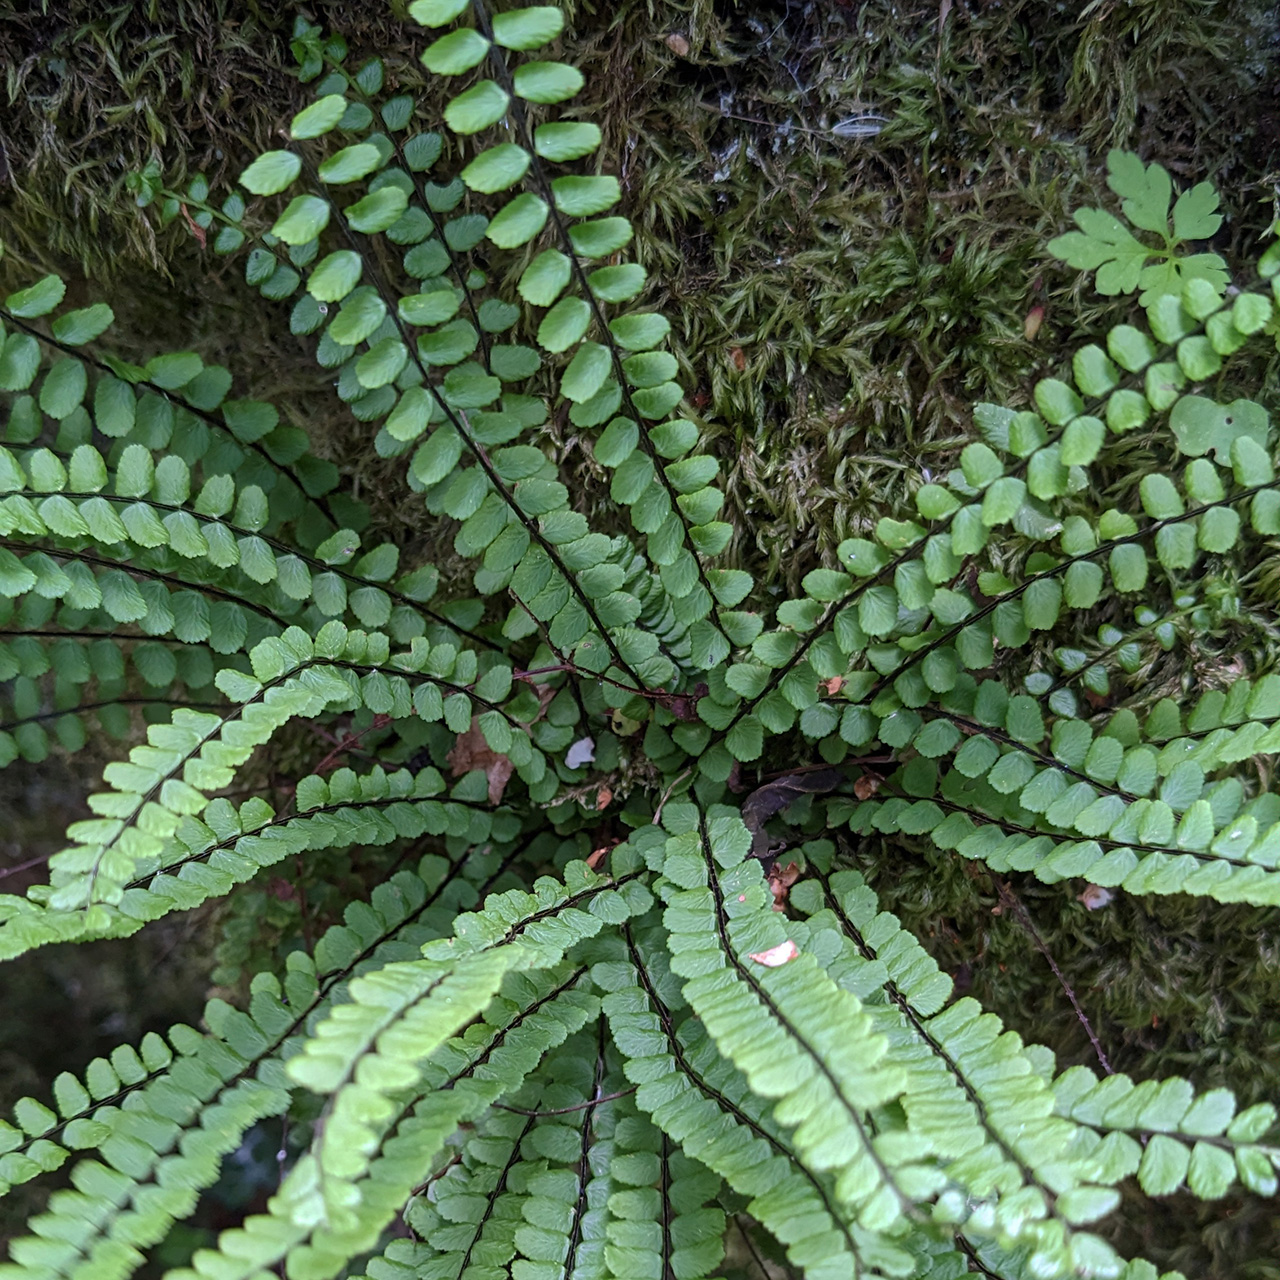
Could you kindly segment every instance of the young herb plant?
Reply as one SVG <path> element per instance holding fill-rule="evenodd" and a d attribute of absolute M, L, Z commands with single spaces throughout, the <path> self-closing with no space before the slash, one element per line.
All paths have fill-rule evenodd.
<path fill-rule="evenodd" d="M 1275 1109 L 1177 1078 L 1143 1081 L 1056 1063 L 953 986 L 852 867 L 847 841 L 860 834 L 904 835 L 1001 873 L 1227 901 L 1280 904 L 1280 803 L 1257 764 L 1280 750 L 1280 676 L 1243 670 L 1225 686 L 1135 714 L 1127 681 L 1232 610 L 1249 583 L 1230 566 L 1280 527 L 1269 417 L 1253 400 L 1215 398 L 1233 354 L 1273 335 L 1274 246 L 1238 288 L 1214 255 L 1175 256 L 1176 241 L 1216 231 L 1213 194 L 1201 185 L 1175 202 L 1164 170 L 1113 154 L 1112 183 L 1133 226 L 1166 239 L 1155 251 L 1096 209 L 1051 247 L 1112 293 L 1143 289 L 1144 326 L 1123 322 L 1034 388 L 1032 409 L 981 404 L 955 470 L 916 489 L 914 511 L 883 517 L 783 604 L 726 559 L 717 463 L 684 417 L 664 317 L 630 305 L 646 288 L 614 177 L 594 171 L 601 133 L 570 106 L 583 77 L 548 51 L 564 24 L 551 5 L 491 13 L 480 0 L 414 0 L 428 70 L 457 84 L 440 121 L 426 121 L 412 96 L 385 96 L 380 62 L 349 71 L 343 44 L 300 22 L 294 48 L 317 96 L 223 202 L 139 181 L 139 201 L 191 219 L 220 254 L 245 252 L 248 283 L 282 304 L 383 458 L 405 457 L 409 485 L 472 567 L 466 582 L 369 535 L 370 513 L 269 402 L 231 398 L 232 375 L 185 352 L 134 365 L 107 353 L 108 305 L 67 310 L 55 275 L 6 298 L 0 376 L 9 407 L 0 464 L 0 759 L 34 761 L 148 724 L 49 863 L 49 884 L 0 899 L 0 954 L 134 933 L 151 921 L 225 897 L 286 859 L 373 858 L 376 885 L 320 937 L 256 968 L 244 1009 L 214 999 L 202 1018 L 56 1078 L 48 1103 L 26 1098 L 0 1131 L 0 1175 L 9 1186 L 70 1169 L 0 1271 L 5 1280 L 124 1277 L 144 1266 L 257 1123 L 290 1113 L 306 1140 L 266 1207 L 166 1274 L 176 1280 L 479 1277 L 694 1280 L 725 1267 L 730 1230 L 809 1277 L 1155 1277 L 1150 1262 L 1121 1258 L 1100 1232 L 1131 1178 L 1149 1195 L 1276 1193 Z M 262 758 L 299 721 L 326 725 L 337 745 L 279 808 L 263 799 Z M 614 528 L 590 528 L 547 426 L 566 423 L 590 441 L 593 475 L 620 513 Z M 1163 460 L 1141 475 L 1116 470 L 1117 451 L 1137 432 Z M 231 985 L 256 953 L 229 928 L 219 976 Z"/>

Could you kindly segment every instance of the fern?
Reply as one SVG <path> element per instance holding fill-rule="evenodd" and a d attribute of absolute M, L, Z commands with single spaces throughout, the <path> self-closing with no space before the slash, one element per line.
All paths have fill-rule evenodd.
<path fill-rule="evenodd" d="M 1280 752 L 1280 675 L 1252 669 L 1188 702 L 1134 698 L 1151 651 L 1174 652 L 1239 608 L 1205 583 L 1208 568 L 1248 592 L 1232 565 L 1280 532 L 1270 415 L 1229 381 L 1233 355 L 1274 331 L 1275 246 L 1231 289 L 1221 259 L 1175 257 L 1175 238 L 1208 238 L 1217 199 L 1202 185 L 1174 204 L 1164 170 L 1113 154 L 1112 183 L 1132 224 L 1166 240 L 1155 252 L 1096 209 L 1050 247 L 1114 293 L 1144 289 L 1139 311 L 1033 387 L 1030 408 L 981 404 L 955 465 L 803 578 L 803 596 L 782 602 L 730 563 L 717 464 L 685 417 L 663 316 L 629 306 L 646 289 L 615 179 L 597 171 L 600 131 L 568 107 L 583 78 L 553 53 L 565 21 L 559 10 L 415 0 L 408 13 L 428 33 L 422 59 L 449 97 L 439 120 L 302 20 L 294 47 L 316 98 L 222 200 L 139 181 L 166 219 L 185 209 L 314 348 L 381 458 L 404 457 L 409 487 L 450 531 L 471 578 L 402 555 L 275 405 L 232 397 L 232 374 L 181 351 L 135 365 L 110 353 L 111 308 L 64 309 L 64 283 L 51 275 L 4 300 L 0 371 L 8 414 L 0 462 L 0 765 L 81 750 L 102 731 L 127 746 L 50 862 L 48 883 L 0 900 L 0 954 L 9 959 L 56 942 L 124 937 L 165 916 L 227 898 L 227 972 L 238 971 L 236 891 L 285 858 L 360 850 L 378 866 L 376 886 L 314 943 L 254 972 L 244 1009 L 214 999 L 199 1030 L 180 1026 L 53 1081 L 49 1100 L 23 1099 L 0 1130 L 4 1189 L 70 1168 L 0 1272 L 13 1280 L 132 1275 L 195 1205 L 256 1123 L 290 1113 L 307 1141 L 267 1205 L 167 1274 L 178 1280 L 516 1276 L 516 1280 L 713 1276 L 745 1240 L 816 1280 L 863 1276 L 1154 1277 L 1151 1264 L 1119 1257 L 1105 1234 L 1130 1182 L 1150 1196 L 1277 1193 L 1273 1105 L 1240 1111 L 1228 1090 L 1068 1068 L 964 996 L 851 865 L 845 833 L 921 839 L 999 873 L 1267 905 L 1280 902 L 1280 804 L 1251 762 Z M 595 531 L 545 444 L 552 414 L 583 433 L 620 519 Z M 269 803 L 261 765 L 299 725 L 333 725 L 340 746 Z M 1138 475 L 1122 465 L 1133 432 L 1161 459 Z M 797 859 L 788 884 L 768 875 L 784 847 Z M 370 763 L 330 768 L 359 739 Z"/>

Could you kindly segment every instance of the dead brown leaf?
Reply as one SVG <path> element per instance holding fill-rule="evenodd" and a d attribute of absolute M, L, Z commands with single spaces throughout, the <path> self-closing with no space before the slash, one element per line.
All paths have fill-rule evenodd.
<path fill-rule="evenodd" d="M 799 877 L 801 869 L 797 863 L 793 861 L 784 868 L 780 868 L 775 864 L 774 868 L 768 873 L 767 881 L 774 899 L 773 910 L 778 911 L 785 910 L 789 888 L 794 884 Z"/>
<path fill-rule="evenodd" d="M 196 223 L 185 204 L 180 204 L 181 213 L 188 228 L 192 235 L 197 241 L 202 249 L 206 248 L 207 240 L 206 231 Z"/>
<path fill-rule="evenodd" d="M 1024 336 L 1027 341 L 1034 341 L 1042 325 L 1045 314 L 1045 309 L 1043 305 L 1037 304 L 1030 309 L 1024 320 Z"/>
<path fill-rule="evenodd" d="M 881 779 L 878 775 L 871 773 L 864 773 L 854 781 L 854 792 L 856 797 L 861 800 L 867 800 L 877 793 L 881 784 Z"/>
<path fill-rule="evenodd" d="M 596 798 L 596 807 L 598 811 L 602 811 L 606 809 L 613 799 L 613 792 L 611 788 L 606 785 L 601 787 Z"/>
<path fill-rule="evenodd" d="M 478 769 L 484 771 L 488 780 L 488 797 L 491 804 L 498 804 L 514 771 L 514 765 L 508 757 L 494 752 L 485 740 L 479 725 L 479 717 L 473 717 L 469 730 L 459 736 L 446 758 L 454 776 L 457 777 Z"/>
<path fill-rule="evenodd" d="M 664 42 L 671 51 L 677 56 L 683 58 L 688 56 L 690 48 L 687 38 L 679 32 L 672 32 L 664 37 Z"/>
<path fill-rule="evenodd" d="M 660 689 L 653 697 L 654 701 L 672 714 L 677 720 L 690 721 L 697 719 L 697 701 L 708 694 L 708 684 L 700 682 L 695 688 L 692 694 L 672 694 Z"/>
<path fill-rule="evenodd" d="M 747 366 L 746 357 L 741 347 L 736 346 L 731 348 L 729 353 L 731 361 L 735 369 L 739 372 L 744 372 Z"/>
<path fill-rule="evenodd" d="M 829 696 L 833 696 L 839 693 L 843 686 L 844 682 L 844 678 L 838 675 L 819 682 L 821 686 Z"/>

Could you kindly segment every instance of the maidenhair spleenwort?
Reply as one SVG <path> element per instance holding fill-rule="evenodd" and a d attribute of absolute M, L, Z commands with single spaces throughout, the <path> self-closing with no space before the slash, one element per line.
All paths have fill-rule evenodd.
<path fill-rule="evenodd" d="M 1276 1194 L 1275 1108 L 1190 1082 L 1068 1069 L 964 996 L 850 862 L 957 855 L 997 874 L 1267 906 L 1280 903 L 1280 803 L 1269 782 L 1280 739 L 1280 678 L 1253 661 L 1280 514 L 1272 425 L 1249 383 L 1274 336 L 1280 248 L 1265 246 L 1237 284 L 1218 255 L 1183 252 L 1217 230 L 1216 198 L 1203 183 L 1176 198 L 1165 170 L 1117 153 L 1108 164 L 1123 216 L 1090 209 L 1051 247 L 1113 297 L 1144 291 L 1123 322 L 1073 353 L 1018 406 L 977 404 L 951 470 L 917 485 L 908 508 L 851 515 L 851 534 L 790 600 L 736 566 L 717 459 L 682 406 L 668 319 L 635 303 L 650 287 L 568 61 L 560 9 L 416 0 L 406 10 L 438 105 L 390 85 L 381 59 L 354 65 L 343 40 L 299 19 L 293 44 L 312 99 L 221 196 L 137 182 L 146 216 L 189 217 L 308 344 L 378 459 L 404 461 L 405 493 L 440 529 L 441 565 L 378 527 L 338 463 L 312 452 L 299 406 L 235 395 L 233 373 L 184 351 L 135 363 L 112 351 L 110 306 L 69 307 L 56 275 L 8 295 L 0 309 L 0 766 L 121 744 L 40 885 L 0 898 L 0 955 L 10 959 L 57 942 L 122 938 L 174 913 L 221 904 L 215 998 L 200 1019 L 56 1077 L 46 1101 L 23 1098 L 0 1129 L 3 1189 L 67 1170 L 0 1267 L 0 1280 L 97 1280 L 151 1271 L 178 1280 L 677 1277 L 749 1274 L 748 1261 L 820 1280 L 878 1276 L 1153 1280 L 1155 1266 L 1115 1251 L 1125 1188 L 1203 1200 Z M 256 1211 L 177 1259 L 177 1234 L 254 1126 L 288 1116 L 282 1175 Z"/>

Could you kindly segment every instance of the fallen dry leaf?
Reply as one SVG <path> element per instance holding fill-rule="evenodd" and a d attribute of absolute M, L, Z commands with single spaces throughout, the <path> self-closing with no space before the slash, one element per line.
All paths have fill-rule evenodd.
<path fill-rule="evenodd" d="M 280 877 L 275 877 L 268 883 L 268 891 L 272 896 L 281 901 L 291 902 L 298 900 L 298 893 L 296 885 Z"/>
<path fill-rule="evenodd" d="M 1030 309 L 1024 320 L 1024 336 L 1027 341 L 1034 341 L 1042 325 L 1045 314 L 1045 308 L 1041 305 L 1037 304 Z"/>
<path fill-rule="evenodd" d="M 593 850 L 586 860 L 587 866 L 594 871 L 598 870 L 610 851 L 621 842 L 616 839 Z"/>
<path fill-rule="evenodd" d="M 664 42 L 671 51 L 679 57 L 687 57 L 691 48 L 686 37 L 678 32 L 672 32 L 664 37 Z"/>
<path fill-rule="evenodd" d="M 797 863 L 793 861 L 784 868 L 779 868 L 776 864 L 767 877 L 767 881 L 774 898 L 773 910 L 778 911 L 784 911 L 789 888 L 794 884 L 799 877 L 801 869 Z"/>
<path fill-rule="evenodd" d="M 731 348 L 729 353 L 731 361 L 738 372 L 744 372 L 746 368 L 747 364 L 745 355 L 741 347 L 735 347 Z"/>
<path fill-rule="evenodd" d="M 828 679 L 820 681 L 820 685 L 828 695 L 833 696 L 839 693 L 843 686 L 845 679 L 841 676 L 834 676 Z"/>
<path fill-rule="evenodd" d="M 602 786 L 599 791 L 596 798 L 596 807 L 598 811 L 602 811 L 607 808 L 613 798 L 613 791 L 607 786 Z"/>
<path fill-rule="evenodd" d="M 180 209 L 187 227 L 202 249 L 206 248 L 207 240 L 206 231 L 196 223 L 185 204 L 181 204 Z"/>
<path fill-rule="evenodd" d="M 758 953 L 750 953 L 749 958 L 767 967 L 779 967 L 797 958 L 800 954 L 799 950 L 794 942 L 789 939 L 782 944 Z"/>
<path fill-rule="evenodd" d="M 473 717 L 469 730 L 459 736 L 446 758 L 454 776 L 458 777 L 478 769 L 484 771 L 488 780 L 488 798 L 492 805 L 500 802 L 506 786 L 514 771 L 514 765 L 508 757 L 494 752 L 485 740 L 479 725 L 479 717 Z"/>
<path fill-rule="evenodd" d="M 660 689 L 653 696 L 654 701 L 672 714 L 679 721 L 691 721 L 697 719 L 697 704 L 699 699 L 708 694 L 708 685 L 700 682 L 695 688 L 692 694 L 672 694 Z"/>
<path fill-rule="evenodd" d="M 882 782 L 878 775 L 870 773 L 864 773 L 854 781 L 854 788 L 855 796 L 861 800 L 869 799 L 877 793 Z"/>

